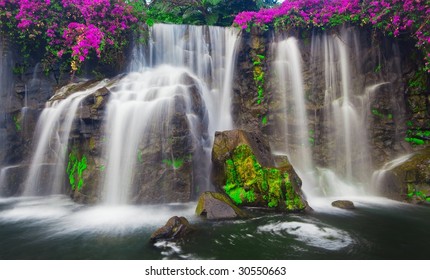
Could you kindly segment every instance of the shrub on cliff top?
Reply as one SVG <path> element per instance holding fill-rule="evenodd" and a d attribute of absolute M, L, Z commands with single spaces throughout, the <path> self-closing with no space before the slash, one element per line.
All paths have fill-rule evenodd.
<path fill-rule="evenodd" d="M 383 0 L 379 1 L 367 0 L 286 0 L 279 6 L 269 9 L 262 9 L 257 12 L 244 12 L 237 14 L 233 24 L 247 30 L 251 25 L 264 26 L 270 24 L 280 27 L 322 28 L 333 26 L 349 22 L 359 23 L 363 25 L 369 25 L 386 33 L 395 37 L 405 34 L 415 39 L 417 48 L 421 49 L 424 54 L 426 62 L 425 70 L 430 72 L 430 8 L 429 1 L 415 0 Z"/>
<path fill-rule="evenodd" d="M 93 54 L 98 57 L 107 61 L 114 53 L 122 50 L 127 41 L 126 34 L 137 21 L 131 6 L 124 1 L 115 0 L 0 0 L 0 22 L 2 31 L 23 45 L 23 52 L 29 56 L 30 50 L 45 51 L 45 62 L 50 65 L 64 58 L 70 62 L 71 69 L 74 73 L 83 62 Z"/>

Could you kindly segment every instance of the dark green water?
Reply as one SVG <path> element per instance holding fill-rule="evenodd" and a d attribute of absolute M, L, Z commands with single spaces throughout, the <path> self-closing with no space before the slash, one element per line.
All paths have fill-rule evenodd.
<path fill-rule="evenodd" d="M 280 214 L 254 213 L 255 217 L 249 220 L 208 222 L 194 216 L 194 203 L 183 204 L 139 207 L 135 206 L 113 207 L 86 207 L 75 204 L 62 196 L 43 198 L 0 198 L 0 259 L 7 259 L 430 259 L 430 208 L 418 206 L 411 206 L 381 199 L 361 199 L 353 200 L 358 208 L 354 212 L 331 208 L 328 201 L 321 202 L 313 214 Z M 149 236 L 157 228 L 161 226 L 173 215 L 181 215 L 186 217 L 198 228 L 196 232 L 183 242 L 160 242 L 154 245 L 148 243 Z"/>

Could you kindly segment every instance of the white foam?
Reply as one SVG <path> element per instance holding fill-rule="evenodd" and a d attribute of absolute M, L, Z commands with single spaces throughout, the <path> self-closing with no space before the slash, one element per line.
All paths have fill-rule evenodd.
<path fill-rule="evenodd" d="M 84 206 L 74 203 L 66 197 L 48 197 L 46 198 L 24 198 L 8 201 L 7 208 L 0 212 L 0 222 L 4 224 L 30 221 L 28 222 L 46 223 L 46 229 L 51 237 L 66 234 L 88 233 L 121 234 L 132 232 L 137 230 L 146 229 L 154 230 L 159 227 L 165 224 L 170 217 L 175 216 L 183 216 L 192 221 L 195 216 L 194 211 L 195 207 L 194 203 L 184 204 L 141 206 Z"/>
<path fill-rule="evenodd" d="M 269 232 L 283 237 L 286 234 L 293 236 L 295 240 L 303 242 L 307 245 L 333 251 L 341 249 L 353 244 L 353 240 L 347 232 L 325 226 L 317 226 L 319 225 L 300 222 L 280 222 L 258 227 L 258 232 Z"/>

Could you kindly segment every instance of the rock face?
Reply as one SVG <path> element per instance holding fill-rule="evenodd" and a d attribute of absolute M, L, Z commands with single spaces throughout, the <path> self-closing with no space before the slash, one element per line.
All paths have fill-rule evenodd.
<path fill-rule="evenodd" d="M 339 200 L 332 202 L 331 206 L 343 209 L 346 209 L 350 210 L 355 209 L 355 207 L 352 201 L 344 200 Z"/>
<path fill-rule="evenodd" d="M 383 194 L 393 199 L 414 203 L 430 202 L 430 148 L 426 148 L 419 151 L 413 156 L 401 164 L 390 170 L 386 171 L 382 179 L 383 181 L 379 183 L 381 188 L 379 191 Z"/>
<path fill-rule="evenodd" d="M 198 203 L 196 210 L 196 215 L 205 217 L 210 220 L 217 219 L 247 218 L 245 217 L 249 216 L 242 210 L 235 206 L 231 200 L 225 195 L 221 193 L 207 192 L 201 194 L 199 198 Z"/>
<path fill-rule="evenodd" d="M 174 216 L 175 217 L 170 218 L 164 226 L 158 229 L 151 235 L 150 240 L 151 243 L 154 243 L 160 240 L 178 240 L 183 238 L 190 234 L 193 230 L 186 218 Z"/>
<path fill-rule="evenodd" d="M 217 132 L 215 136 L 215 141 L 212 155 L 213 169 L 213 180 L 219 190 L 227 194 L 233 201 L 237 205 L 256 207 L 273 208 L 283 211 L 297 211 L 304 210 L 307 204 L 302 195 L 301 188 L 301 181 L 289 163 L 287 162 L 280 166 L 275 166 L 275 162 L 271 155 L 267 141 L 263 136 L 253 132 L 246 132 L 242 130 L 231 130 L 233 131 Z"/>

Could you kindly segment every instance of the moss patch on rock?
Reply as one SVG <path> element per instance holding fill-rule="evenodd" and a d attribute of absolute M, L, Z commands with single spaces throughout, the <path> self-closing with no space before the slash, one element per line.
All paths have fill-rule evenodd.
<path fill-rule="evenodd" d="M 230 158 L 225 161 L 226 181 L 224 188 L 227 195 L 233 200 L 236 205 L 253 206 L 267 207 L 293 211 L 303 210 L 306 206 L 300 195 L 296 192 L 291 183 L 289 173 L 284 170 L 276 168 L 264 167 L 258 162 L 250 147 L 244 143 L 235 148 Z"/>
<path fill-rule="evenodd" d="M 82 156 L 79 160 L 76 151 L 72 151 L 69 155 L 68 165 L 67 166 L 66 173 L 68 174 L 70 186 L 71 186 L 72 190 L 81 190 L 84 184 L 83 173 L 87 168 L 87 159 L 85 155 Z"/>

